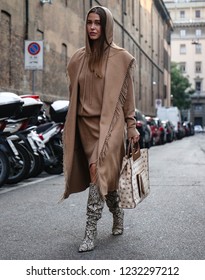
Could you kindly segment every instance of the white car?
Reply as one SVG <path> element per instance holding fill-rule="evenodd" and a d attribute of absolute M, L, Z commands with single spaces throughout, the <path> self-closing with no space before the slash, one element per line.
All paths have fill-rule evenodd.
<path fill-rule="evenodd" d="M 194 128 L 195 133 L 200 133 L 204 132 L 204 130 L 201 125 L 195 125 Z"/>

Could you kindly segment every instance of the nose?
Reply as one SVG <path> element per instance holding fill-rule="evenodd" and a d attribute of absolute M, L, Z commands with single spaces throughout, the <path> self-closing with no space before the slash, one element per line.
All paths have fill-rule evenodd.
<path fill-rule="evenodd" d="M 94 21 L 91 25 L 91 29 L 95 29 L 95 24 Z"/>

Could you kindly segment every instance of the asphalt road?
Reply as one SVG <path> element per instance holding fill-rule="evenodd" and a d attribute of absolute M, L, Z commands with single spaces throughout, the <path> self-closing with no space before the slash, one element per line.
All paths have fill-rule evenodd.
<path fill-rule="evenodd" d="M 150 173 L 151 193 L 137 208 L 125 211 L 125 228 L 123 236 L 111 236 L 112 218 L 106 206 L 103 210 L 103 216 L 98 224 L 98 232 L 97 245 L 94 251 L 85 253 L 78 253 L 78 247 L 84 235 L 86 203 L 88 191 L 73 195 L 62 203 L 58 203 L 64 189 L 64 176 L 51 176 L 43 175 L 37 178 L 26 180 L 15 186 L 6 186 L 0 189 L 0 260 L 7 260 L 205 260 L 205 135 L 196 135 L 161 146 L 151 147 L 149 151 Z"/>

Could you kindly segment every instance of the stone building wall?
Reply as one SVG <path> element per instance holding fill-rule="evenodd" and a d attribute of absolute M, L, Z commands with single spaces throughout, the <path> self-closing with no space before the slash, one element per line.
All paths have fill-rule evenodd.
<path fill-rule="evenodd" d="M 134 78 L 136 106 L 146 114 L 154 115 L 156 110 L 155 105 L 155 99 L 161 99 L 164 105 L 169 103 L 170 95 L 169 84 L 167 84 L 167 93 L 165 97 L 164 92 L 164 87 L 170 77 L 168 72 L 164 75 L 164 48 L 170 48 L 170 44 L 165 44 L 166 40 L 166 30 L 170 28 L 169 24 L 169 20 L 163 10 L 163 5 L 161 0 L 92 0 L 53 0 L 51 4 L 41 4 L 41 0 L 1 0 L 0 5 L 0 91 L 11 91 L 20 94 L 30 94 L 34 93 L 39 94 L 42 100 L 47 102 L 51 102 L 58 99 L 67 99 L 68 93 L 68 86 L 66 74 L 66 66 L 70 58 L 77 48 L 84 46 L 84 40 L 85 30 L 84 23 L 87 11 L 92 6 L 99 5 L 103 5 L 109 8 L 112 12 L 115 20 L 114 33 L 114 41 L 119 45 L 126 48 L 136 59 L 137 63 L 137 67 Z M 44 69 L 33 71 L 24 69 L 24 40 L 43 40 L 44 44 Z M 156 2 L 161 4 L 156 6 Z"/>

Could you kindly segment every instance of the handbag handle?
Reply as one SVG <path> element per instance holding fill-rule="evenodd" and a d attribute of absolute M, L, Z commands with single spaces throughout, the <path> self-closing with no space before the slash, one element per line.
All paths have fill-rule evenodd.
<path fill-rule="evenodd" d="M 129 141 L 127 152 L 127 156 L 129 159 L 132 155 L 133 161 L 137 160 L 140 156 L 141 155 L 140 150 L 140 146 L 139 142 L 135 143 L 134 144 L 132 139 L 131 141 Z"/>

